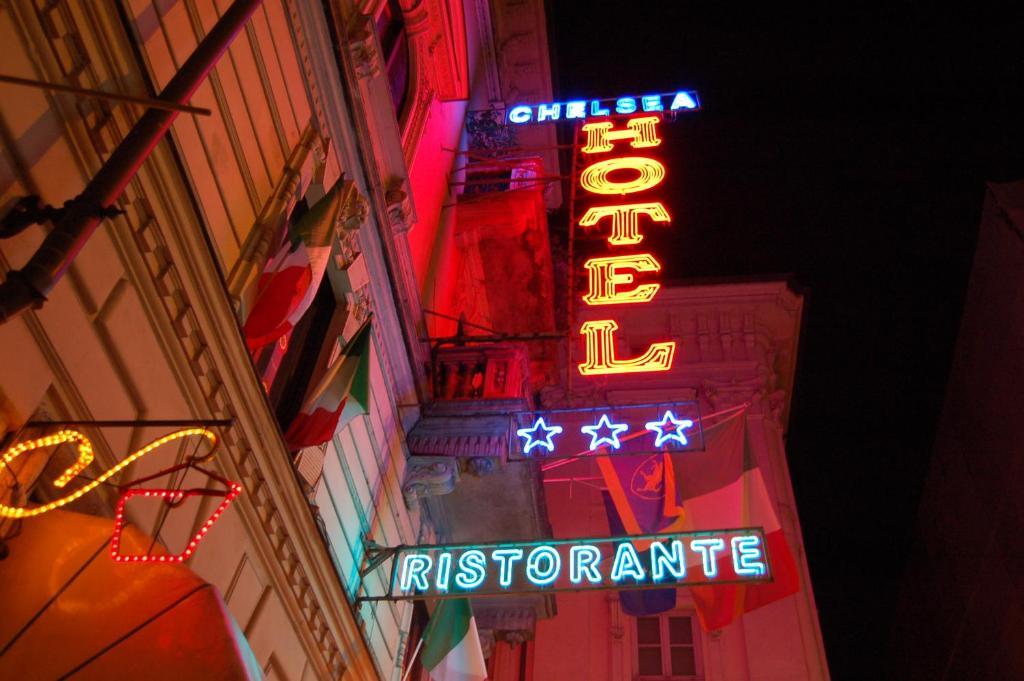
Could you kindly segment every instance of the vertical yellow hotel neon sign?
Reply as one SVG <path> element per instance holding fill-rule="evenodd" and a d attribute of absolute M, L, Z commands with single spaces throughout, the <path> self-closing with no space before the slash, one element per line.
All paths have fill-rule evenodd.
<path fill-rule="evenodd" d="M 644 217 L 655 223 L 670 223 L 671 217 L 662 203 L 649 200 L 645 193 L 661 184 L 665 177 L 665 166 L 654 158 L 630 151 L 634 155 L 608 156 L 609 152 L 620 150 L 626 145 L 632 150 L 648 149 L 661 145 L 656 129 L 661 120 L 659 116 L 642 116 L 629 119 L 624 127 L 615 128 L 612 122 L 590 123 L 582 126 L 587 142 L 580 150 L 589 162 L 580 174 L 579 182 L 583 191 L 596 197 L 619 196 L 621 203 L 590 207 L 577 222 L 582 227 L 597 227 L 603 222 L 609 226 L 608 244 L 612 248 L 637 245 L 643 241 L 639 218 Z M 634 283 L 638 275 L 648 278 L 662 269 L 659 261 L 647 252 L 589 258 L 584 264 L 588 277 L 588 291 L 581 297 L 588 306 L 649 303 L 661 288 L 658 282 Z M 585 321 L 579 330 L 585 344 L 585 361 L 577 366 L 583 376 L 666 371 L 671 368 L 676 348 L 675 341 L 654 342 L 640 356 L 629 358 L 616 357 L 614 335 L 620 326 L 613 318 Z"/>

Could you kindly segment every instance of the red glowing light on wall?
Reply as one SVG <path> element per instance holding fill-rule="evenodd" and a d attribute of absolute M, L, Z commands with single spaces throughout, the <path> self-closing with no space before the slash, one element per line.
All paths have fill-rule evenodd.
<path fill-rule="evenodd" d="M 143 489 L 129 489 L 121 497 L 116 508 L 113 533 L 111 541 L 111 557 L 118 562 L 182 562 L 188 559 L 213 525 L 234 499 L 241 493 L 242 489 L 238 483 L 228 482 L 228 489 L 223 491 L 205 490 Z M 124 526 L 124 517 L 125 505 L 129 499 L 137 496 L 162 499 L 175 506 L 188 497 L 201 496 L 222 496 L 223 500 L 208 519 L 203 523 L 181 553 L 172 555 L 134 554 L 121 554 L 120 549 L 120 541 Z"/>

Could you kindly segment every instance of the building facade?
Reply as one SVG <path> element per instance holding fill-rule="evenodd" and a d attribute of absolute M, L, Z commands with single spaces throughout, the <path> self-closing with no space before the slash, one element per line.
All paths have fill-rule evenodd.
<path fill-rule="evenodd" d="M 620 356 L 635 355 L 654 338 L 675 340 L 679 344 L 672 370 L 644 375 L 608 376 L 588 381 L 576 380 L 576 399 L 588 405 L 615 405 L 694 401 L 699 404 L 705 433 L 724 418 L 746 419 L 746 435 L 754 462 L 760 470 L 799 573 L 799 588 L 793 594 L 742 614 L 726 626 L 707 631 L 699 624 L 699 608 L 689 590 L 678 589 L 673 608 L 638 616 L 627 615 L 616 591 L 558 595 L 558 617 L 537 623 L 535 678 L 569 678 L 575 669 L 585 668 L 581 678 L 596 679 L 829 679 L 829 675 L 785 454 L 785 440 L 798 348 L 803 299 L 784 279 L 757 282 L 665 284 L 654 304 L 622 309 L 616 316 L 625 334 L 616 339 Z M 544 466 L 545 495 L 555 537 L 614 536 L 603 496 L 609 481 L 593 459 L 568 463 L 556 461 Z M 544 398 L 553 405 L 564 406 L 566 395 L 552 390 Z M 582 319 L 607 315 L 594 308 L 581 308 Z M 579 655 L 565 656 L 566 649 L 579 651 Z"/>
<path fill-rule="evenodd" d="M 83 211 L 102 219 L 27 309 L 10 312 L 0 325 L 0 418 L 5 448 L 74 428 L 88 438 L 95 456 L 88 477 L 110 470 L 152 440 L 182 427 L 206 428 L 220 444 L 207 462 L 186 438 L 138 456 L 115 480 L 168 484 L 167 503 L 121 502 L 122 487 L 99 485 L 63 506 L 65 493 L 51 483 L 83 451 L 68 442 L 41 444 L 4 461 L 0 502 L 7 508 L 54 507 L 49 525 L 16 514 L 2 519 L 0 578 L 47 554 L 28 538 L 94 537 L 101 518 L 120 533 L 125 525 L 174 554 L 183 546 L 190 577 L 214 586 L 223 604 L 229 636 L 249 675 L 277 679 L 375 679 L 426 678 L 415 653 L 434 603 L 365 600 L 390 586 L 381 548 L 418 544 L 538 539 L 610 532 L 589 462 L 556 472 L 510 459 L 511 413 L 566 404 L 619 404 L 670 398 L 699 401 L 707 413 L 748 402 L 755 449 L 800 569 L 801 591 L 713 633 L 701 633 L 683 590 L 677 610 L 658 621 L 666 636 L 686 618 L 697 679 L 817 679 L 828 677 L 782 444 L 796 358 L 801 301 L 783 282 L 665 288 L 658 305 L 629 320 L 630 333 L 651 329 L 678 339 L 683 349 L 677 369 L 653 380 L 569 382 L 567 268 L 565 231 L 549 220 L 567 199 L 554 126 L 506 126 L 503 112 L 514 103 L 554 101 L 544 5 L 540 0 L 234 0 L 121 0 L 110 2 L 11 0 L 0 11 L 8 74 L 79 91 L 0 83 L 0 189 L 5 210 L 0 256 L 6 296 L 49 235 Z M 597 595 L 524 594 L 472 602 L 492 679 L 640 679 L 638 625 L 604 592 Z M 77 658 L 39 657 L 31 627 L 61 610 L 82 570 L 98 570 L 96 554 L 80 542 L 57 574 L 40 570 L 23 622 L 8 623 L 10 655 L 0 657 L 0 676 L 34 669 L 55 678 L 74 669 L 97 677 L 110 643 L 81 620 L 46 620 L 50 632 L 83 640 Z M 111 171 L 107 162 L 194 54 L 206 54 L 206 66 L 186 104 L 208 110 L 182 112 L 125 177 L 125 187 L 102 206 L 65 204 Z M 343 364 L 362 329 L 367 329 L 365 405 L 319 446 L 295 446 L 289 431 L 323 380 Z M 329 198 L 334 208 L 304 284 L 293 284 L 289 312 L 257 343 L 252 320 L 278 261 L 314 245 L 293 227 Z M 238 498 L 218 508 L 209 495 L 184 503 L 172 493 L 201 488 L 203 471 L 242 487 Z M 148 563 L 103 573 L 110 589 L 144 588 Z M 234 14 L 241 17 L 218 51 L 207 46 Z M 68 489 L 93 485 L 84 473 Z"/>
<path fill-rule="evenodd" d="M 1013 535 L 1023 511 L 1015 488 L 1022 475 L 1019 453 L 1024 442 L 1024 430 L 1014 408 L 1024 368 L 1021 350 L 1024 343 L 1023 302 L 1019 274 L 1024 256 L 1020 237 L 1024 226 L 1024 182 L 989 183 L 983 204 L 977 242 L 944 403 L 918 513 L 910 559 L 904 574 L 890 638 L 888 677 L 909 679 L 1012 678 L 1024 672 L 1024 662 L 1017 644 L 1024 632 L 1019 614 L 1023 600 L 1012 557 Z M 944 590 L 942 599 L 932 597 L 938 588 Z"/>
<path fill-rule="evenodd" d="M 447 169 L 458 146 L 480 26 L 490 27 L 486 3 L 259 2 L 189 101 L 210 115 L 183 114 L 143 163 L 115 204 L 122 212 L 95 231 L 41 306 L 6 321 L 0 330 L 3 427 L 8 445 L 67 422 L 131 421 L 131 427 L 84 427 L 96 451 L 95 471 L 108 468 L 168 427 L 153 422 L 221 421 L 216 469 L 244 489 L 187 563 L 192 571 L 218 588 L 268 678 L 393 678 L 413 610 L 404 604 L 355 608 L 366 541 L 414 543 L 424 531 L 419 512 L 407 510 L 402 490 L 407 468 L 404 433 L 416 421 L 426 374 L 419 336 L 419 292 L 412 252 L 429 252 L 438 228 Z M 14 3 L 0 11 L 0 30 L 7 45 L 4 70 L 20 77 L 94 90 L 155 97 L 233 5 L 219 1 Z M 139 105 L 4 84 L 3 197 L 6 205 L 31 194 L 56 207 L 82 191 L 145 110 Z M 241 328 L 245 294 L 278 247 L 281 218 L 298 198 L 314 198 L 343 177 L 343 199 L 330 242 L 330 263 L 309 311 L 269 354 L 251 355 Z M 300 453 L 300 475 L 282 438 L 282 423 L 322 372 L 334 348 L 372 314 L 370 406 L 317 452 Z M 47 473 L 65 453 L 58 447 L 43 460 L 22 458 L 26 471 L 5 481 L 5 503 L 39 503 L 54 495 Z M 187 536 L 203 509 L 172 513 L 128 505 L 128 520 L 169 546 Z M 1 249 L 6 274 L 25 265 L 51 226 L 44 220 L 6 238 Z M 102 489 L 67 507 L 78 512 L 112 517 L 117 495 Z M 181 451 L 141 459 L 128 472 L 136 480 L 183 460 Z M 17 526 L 24 521 L 4 521 L 10 557 L 18 557 Z"/>

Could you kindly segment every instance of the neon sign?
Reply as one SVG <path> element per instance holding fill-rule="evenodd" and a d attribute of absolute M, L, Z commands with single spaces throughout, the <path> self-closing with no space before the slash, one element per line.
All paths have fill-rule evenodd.
<path fill-rule="evenodd" d="M 600 202 L 588 207 L 576 224 L 587 230 L 609 227 L 607 242 L 610 249 L 629 248 L 642 243 L 641 217 L 653 224 L 665 226 L 671 223 L 671 216 L 663 204 L 649 193 L 661 185 L 667 175 L 665 165 L 644 151 L 660 146 L 662 141 L 658 133 L 661 115 L 644 115 L 615 123 L 607 121 L 589 123 L 581 127 L 582 142 L 578 149 L 586 163 L 578 175 L 579 196 Z M 630 252 L 611 255 L 595 254 L 585 260 L 583 267 L 587 274 L 587 290 L 580 298 L 586 306 L 642 304 L 652 302 L 662 285 L 650 279 L 661 271 L 661 263 L 649 252 Z M 677 346 L 675 341 L 650 342 L 645 351 L 634 357 L 620 357 L 616 350 L 615 333 L 620 326 L 613 318 L 586 319 L 580 326 L 585 355 L 577 367 L 582 376 L 660 372 L 671 370 Z"/>
<path fill-rule="evenodd" d="M 214 432 L 205 428 L 184 428 L 157 438 L 71 492 L 53 501 L 34 507 L 19 507 L 0 503 L 0 517 L 19 519 L 35 517 L 62 507 L 86 495 L 134 462 L 166 444 L 194 436 L 204 438 L 209 447 L 208 453 L 201 457 L 191 457 L 188 462 L 129 484 L 138 484 L 180 469 L 191 467 L 222 483 L 226 489 L 150 489 L 122 486 L 123 491 L 116 508 L 111 546 L 111 557 L 117 562 L 182 562 L 192 555 L 200 542 L 227 507 L 243 491 L 241 486 L 197 465 L 195 461 L 207 459 L 214 454 L 218 439 Z M 121 552 L 121 537 L 125 523 L 124 514 L 127 501 L 135 496 L 160 498 L 174 507 L 188 497 L 201 496 L 220 497 L 222 501 L 209 518 L 202 524 L 181 553 L 169 555 L 149 554 L 126 554 Z M 65 429 L 53 434 L 21 442 L 3 452 L 2 465 L 5 469 L 16 459 L 27 452 L 74 442 L 78 455 L 74 463 L 52 482 L 55 487 L 64 488 L 88 467 L 95 457 L 92 443 L 84 433 L 72 429 Z"/>
<path fill-rule="evenodd" d="M 194 490 L 168 489 L 131 489 L 126 491 L 119 500 L 115 515 L 114 529 L 111 542 L 111 557 L 118 562 L 184 562 L 194 553 L 199 543 L 203 540 L 210 529 L 230 504 L 243 491 L 240 484 L 228 481 L 228 490 L 218 493 L 208 493 L 205 489 L 201 492 Z M 172 505 L 176 505 L 186 498 L 201 495 L 222 497 L 222 501 L 191 538 L 189 542 L 179 554 L 127 554 L 121 552 L 121 537 L 125 523 L 124 516 L 125 506 L 128 500 L 135 496 L 162 498 Z"/>
<path fill-rule="evenodd" d="M 769 580 L 771 576 L 761 527 L 726 530 L 573 540 L 550 540 L 516 543 L 398 547 L 394 549 L 390 585 L 386 595 L 370 596 L 365 600 L 393 600 L 493 595 L 514 593 L 603 589 L 655 588 L 670 585 L 688 586 Z"/>
<path fill-rule="evenodd" d="M 597 424 L 583 426 L 580 428 L 581 432 L 591 437 L 589 448 L 591 450 L 597 450 L 600 446 L 605 445 L 609 446 L 616 450 L 620 448 L 619 434 L 628 431 L 628 425 L 623 423 L 611 423 L 606 412 L 599 417 Z"/>
<path fill-rule="evenodd" d="M 666 410 L 664 416 L 661 421 L 649 422 L 645 423 L 645 429 L 657 433 L 655 447 L 660 447 L 673 440 L 684 446 L 689 443 L 684 431 L 692 428 L 694 424 L 692 420 L 688 419 L 677 419 L 671 410 Z"/>
<path fill-rule="evenodd" d="M 699 100 L 696 91 L 677 91 L 668 93 L 618 97 L 610 99 L 580 100 L 514 106 L 507 111 L 506 118 L 509 123 L 518 125 L 561 121 L 581 121 L 589 118 L 604 117 L 615 115 L 628 115 L 640 112 L 647 113 L 658 113 L 696 110 L 700 108 Z"/>
<path fill-rule="evenodd" d="M 517 436 L 524 439 L 523 449 L 525 454 L 530 454 L 532 449 L 539 445 L 549 452 L 553 452 L 555 447 L 552 438 L 563 431 L 562 426 L 547 426 L 543 417 L 539 417 L 531 428 L 519 428 L 516 432 Z M 544 432 L 543 436 L 538 439 L 537 435 L 540 432 Z"/>
<path fill-rule="evenodd" d="M 514 437 L 510 443 L 510 460 L 553 459 L 601 455 L 646 455 L 663 452 L 683 452 L 703 449 L 703 436 L 700 419 L 699 405 L 695 402 L 670 403 L 556 410 L 540 412 L 522 412 L 515 415 Z"/>

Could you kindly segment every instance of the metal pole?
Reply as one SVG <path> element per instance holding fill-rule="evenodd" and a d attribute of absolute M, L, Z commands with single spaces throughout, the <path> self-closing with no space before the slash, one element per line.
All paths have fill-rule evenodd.
<path fill-rule="evenodd" d="M 554 340 L 562 340 L 567 337 L 567 333 L 562 331 L 542 332 L 515 334 L 471 335 L 435 337 L 431 336 L 421 336 L 420 341 L 436 344 L 442 344 L 462 342 L 498 343 L 508 341 L 531 341 Z"/>
<path fill-rule="evenodd" d="M 459 155 L 479 155 L 483 157 L 488 153 L 493 152 L 496 154 L 556 150 L 575 147 L 575 144 L 557 144 L 531 147 L 500 147 L 480 149 L 473 149 L 461 150 L 442 147 L 443 151 L 450 152 Z"/>
<path fill-rule="evenodd" d="M 485 184 L 502 184 L 516 182 L 522 183 L 535 182 L 545 182 L 560 181 L 571 177 L 567 175 L 556 175 L 554 176 L 527 177 L 516 179 L 492 177 L 485 177 L 475 178 L 464 181 L 449 182 L 447 186 L 469 186 Z"/>
<path fill-rule="evenodd" d="M 28 421 L 24 427 L 41 427 L 57 425 L 64 426 L 117 427 L 130 427 L 134 428 L 145 427 L 201 427 L 205 426 L 214 427 L 227 427 L 233 424 L 233 419 L 163 419 L 159 420 L 66 420 L 44 421 Z"/>
<path fill-rule="evenodd" d="M 406 669 L 401 678 L 401 681 L 407 681 L 408 678 L 414 666 L 417 657 L 424 643 L 425 639 L 421 636 L 410 660 L 409 665 Z"/>
<path fill-rule="evenodd" d="M 212 114 L 210 109 L 160 100 L 148 97 L 143 97 L 80 87 L 71 85 L 53 83 L 7 75 L 0 75 L 0 82 L 72 94 L 99 99 L 127 102 L 153 108 L 207 116 Z"/>
<path fill-rule="evenodd" d="M 7 278 L 0 286 L 0 324 L 30 307 L 40 307 L 100 223 L 99 210 L 113 205 L 157 144 L 164 137 L 179 112 L 150 108 L 137 122 L 78 197 L 69 204 L 65 215 L 48 234 L 36 252 L 22 269 L 9 272 Z M 180 104 L 187 103 L 227 48 L 260 4 L 262 0 L 235 0 L 159 95 L 159 99 Z"/>
<path fill-rule="evenodd" d="M 567 344 L 566 389 L 570 405 L 574 407 L 573 388 L 574 369 L 573 364 L 573 349 L 575 344 L 572 335 L 575 330 L 575 237 L 576 191 L 579 149 L 578 142 L 580 127 L 577 123 L 573 130 L 573 148 L 570 173 L 572 178 L 568 210 L 568 268 L 567 313 Z"/>
<path fill-rule="evenodd" d="M 253 267 L 257 265 L 262 266 L 267 257 L 278 218 L 287 207 L 289 199 L 295 191 L 301 176 L 301 169 L 314 146 L 322 143 L 314 120 L 311 120 L 302 134 L 298 143 L 291 151 L 283 173 L 271 196 L 264 205 L 248 238 L 243 246 L 235 269 L 228 278 L 229 294 L 234 298 L 240 297 L 250 279 Z"/>

